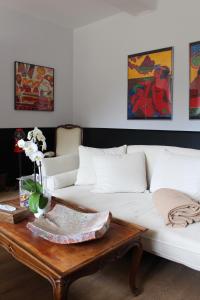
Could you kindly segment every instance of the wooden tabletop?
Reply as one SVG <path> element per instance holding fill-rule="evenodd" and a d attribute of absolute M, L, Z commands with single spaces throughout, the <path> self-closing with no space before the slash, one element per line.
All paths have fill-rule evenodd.
<path fill-rule="evenodd" d="M 57 274 L 64 275 L 71 273 L 79 268 L 108 253 L 135 238 L 142 233 L 145 229 L 141 227 L 135 226 L 119 220 L 114 219 L 111 223 L 110 228 L 104 237 L 98 240 L 83 243 L 74 245 L 61 245 L 52 243 L 35 235 L 26 228 L 27 223 L 33 221 L 34 217 L 30 216 L 29 218 L 17 224 L 12 224 L 0 222 L 0 238 L 4 237 L 13 242 L 35 257 L 55 271 Z M 18 199 L 14 199 L 8 202 L 11 203 L 18 203 Z M 68 206 L 67 202 L 64 203 Z M 70 202 L 69 205 L 71 207 Z"/>

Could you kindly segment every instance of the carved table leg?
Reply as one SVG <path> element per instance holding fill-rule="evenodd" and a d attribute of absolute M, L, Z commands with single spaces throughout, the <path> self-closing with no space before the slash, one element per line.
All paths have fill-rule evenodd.
<path fill-rule="evenodd" d="M 53 292 L 54 300 L 67 300 L 67 296 L 69 288 L 70 282 L 66 280 L 62 279 L 54 281 L 52 285 L 53 285 Z"/>
<path fill-rule="evenodd" d="M 132 250 L 132 260 L 130 274 L 129 281 L 130 287 L 134 295 L 136 296 L 140 294 L 140 290 L 136 287 L 136 278 L 137 272 L 139 268 L 140 263 L 142 256 L 143 250 L 142 245 L 140 241 L 137 241 L 135 244 L 133 249 Z"/>

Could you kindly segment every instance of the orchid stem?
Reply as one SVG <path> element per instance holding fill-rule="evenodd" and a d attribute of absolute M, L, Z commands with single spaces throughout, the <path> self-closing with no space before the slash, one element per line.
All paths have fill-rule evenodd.
<path fill-rule="evenodd" d="M 39 164 L 40 174 L 40 178 L 41 186 L 43 184 L 42 179 L 42 174 L 41 165 L 41 161 Z"/>
<path fill-rule="evenodd" d="M 35 188 L 36 190 L 36 163 L 34 161 L 34 176 Z"/>

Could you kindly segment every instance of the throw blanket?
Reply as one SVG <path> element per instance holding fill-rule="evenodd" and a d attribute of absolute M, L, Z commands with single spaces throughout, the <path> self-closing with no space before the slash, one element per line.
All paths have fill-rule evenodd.
<path fill-rule="evenodd" d="M 175 190 L 164 188 L 162 188 L 153 193 L 153 200 L 157 209 L 161 215 L 164 219 L 166 225 L 174 227 L 185 227 L 190 224 L 194 222 L 200 222 L 200 204 L 191 199 L 190 197 L 185 194 Z"/>

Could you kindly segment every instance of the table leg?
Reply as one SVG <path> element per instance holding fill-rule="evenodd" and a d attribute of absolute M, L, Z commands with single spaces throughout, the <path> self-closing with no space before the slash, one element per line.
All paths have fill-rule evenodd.
<path fill-rule="evenodd" d="M 62 279 L 54 281 L 53 286 L 53 292 L 54 300 L 67 300 L 67 298 L 70 282 L 66 280 Z"/>
<path fill-rule="evenodd" d="M 132 293 L 136 296 L 138 296 L 140 294 L 140 290 L 136 287 L 136 277 L 139 267 L 142 256 L 143 250 L 142 245 L 140 241 L 137 241 L 134 246 L 132 250 L 132 260 L 130 274 L 129 281 L 130 287 L 132 291 Z"/>

